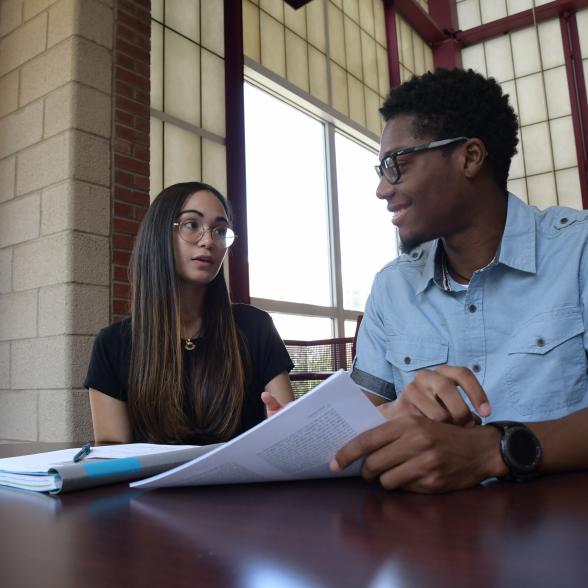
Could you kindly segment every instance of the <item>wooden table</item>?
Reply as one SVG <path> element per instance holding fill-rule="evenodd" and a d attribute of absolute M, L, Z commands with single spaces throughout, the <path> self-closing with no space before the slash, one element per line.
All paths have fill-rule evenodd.
<path fill-rule="evenodd" d="M 543 478 L 524 485 L 499 483 L 438 497 L 385 492 L 377 485 L 355 479 L 145 491 L 133 490 L 121 484 L 57 497 L 0 489 L 0 584 L 3 588 L 184 587 L 293 588 L 516 587 L 588 587 L 588 472 Z M 0 456 L 57 449 L 65 444 L 0 445 Z"/>

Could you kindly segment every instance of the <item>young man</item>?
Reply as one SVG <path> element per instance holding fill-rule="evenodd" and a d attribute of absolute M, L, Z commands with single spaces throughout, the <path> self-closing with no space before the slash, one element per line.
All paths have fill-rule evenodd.
<path fill-rule="evenodd" d="M 440 70 L 412 79 L 391 92 L 380 110 L 386 122 L 381 139 L 378 198 L 385 200 L 403 245 L 403 255 L 383 268 L 376 276 L 359 335 L 353 379 L 379 402 L 388 422 L 355 438 L 336 455 L 332 468 L 344 468 L 359 457 L 365 457 L 362 473 L 368 479 L 379 478 L 384 487 L 431 493 L 466 488 L 494 476 L 522 481 L 543 473 L 588 468 L 587 325 L 588 321 L 588 212 L 556 207 L 540 211 L 523 203 L 505 189 L 509 166 L 517 145 L 517 119 L 496 81 L 470 71 Z"/>

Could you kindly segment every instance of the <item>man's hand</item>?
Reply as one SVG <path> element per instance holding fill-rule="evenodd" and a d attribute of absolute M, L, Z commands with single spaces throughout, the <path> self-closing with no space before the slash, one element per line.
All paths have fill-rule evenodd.
<path fill-rule="evenodd" d="M 466 427 L 471 427 L 481 423 L 478 415 L 485 417 L 490 415 L 491 408 L 485 392 L 472 372 L 468 368 L 444 365 L 431 370 L 424 370 L 417 372 L 413 381 L 405 387 L 402 393 L 396 401 L 381 406 L 380 411 L 388 419 L 411 415 L 418 416 L 424 416 L 434 421 L 448 423 Z M 471 402 L 478 414 L 471 412 L 456 386 L 461 387 Z"/>
<path fill-rule="evenodd" d="M 422 416 L 409 415 L 396 418 L 357 436 L 337 453 L 331 463 L 331 469 L 338 471 L 344 469 L 357 459 L 366 457 L 360 473 L 367 480 L 379 479 L 383 487 L 389 489 L 401 489 L 424 493 L 439 493 L 471 487 L 489 477 L 506 474 L 506 468 L 499 454 L 500 433 L 493 427 L 463 427 L 434 421 Z"/>

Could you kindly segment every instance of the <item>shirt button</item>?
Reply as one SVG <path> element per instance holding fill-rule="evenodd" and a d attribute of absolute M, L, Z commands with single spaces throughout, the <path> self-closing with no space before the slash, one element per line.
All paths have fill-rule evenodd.
<path fill-rule="evenodd" d="M 569 219 L 566 217 L 564 217 L 560 219 L 560 224 L 564 224 L 568 223 Z"/>
<path fill-rule="evenodd" d="M 472 367 L 473 372 L 475 373 L 479 373 L 481 370 L 481 369 L 480 365 L 476 363 Z"/>
<path fill-rule="evenodd" d="M 539 347 L 541 347 L 545 346 L 545 339 L 541 337 L 539 337 L 536 341 L 536 345 Z"/>
<path fill-rule="evenodd" d="M 407 365 L 411 364 L 411 358 L 409 356 L 405 356 L 407 357 L 404 357 L 404 363 Z"/>
<path fill-rule="evenodd" d="M 468 307 L 469 312 L 471 313 L 475 313 L 477 310 L 477 306 L 474 304 L 470 304 Z"/>

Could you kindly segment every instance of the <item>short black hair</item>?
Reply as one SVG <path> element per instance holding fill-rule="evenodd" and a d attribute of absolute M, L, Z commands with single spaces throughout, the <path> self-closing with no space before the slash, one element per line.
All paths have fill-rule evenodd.
<path fill-rule="evenodd" d="M 506 191 L 507 179 L 511 160 L 516 152 L 518 125 L 517 118 L 505 94 L 494 78 L 486 78 L 470 69 L 466 71 L 459 69 L 438 69 L 413 78 L 390 91 L 379 111 L 386 122 L 399 115 L 410 115 L 414 117 L 414 136 L 437 140 L 463 136 L 480 139 L 485 145 L 488 155 L 487 161 L 492 174 L 499 187 Z"/>

